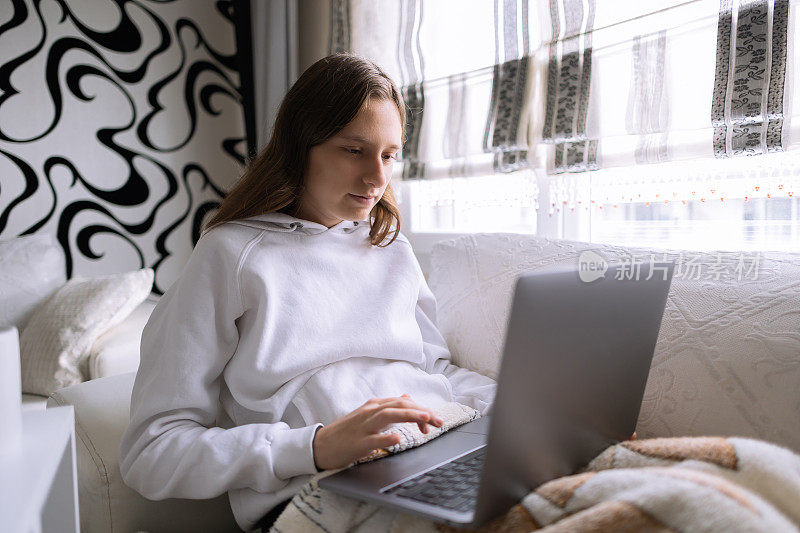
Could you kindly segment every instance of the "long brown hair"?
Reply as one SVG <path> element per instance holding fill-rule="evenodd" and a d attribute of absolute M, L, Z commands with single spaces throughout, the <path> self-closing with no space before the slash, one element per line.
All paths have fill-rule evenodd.
<path fill-rule="evenodd" d="M 405 131 L 406 111 L 402 96 L 393 81 L 373 61 L 350 54 L 338 53 L 319 60 L 306 70 L 289 90 L 282 102 L 276 117 L 271 138 L 266 147 L 251 160 L 244 173 L 223 200 L 217 212 L 206 225 L 207 230 L 226 222 L 277 211 L 295 216 L 304 187 L 310 148 L 322 143 L 340 131 L 353 120 L 366 102 L 373 98 L 393 101 L 399 110 L 403 132 Z M 390 183 L 370 214 L 370 241 L 372 245 L 387 246 L 396 239 L 400 229 L 399 210 Z M 394 225 L 393 236 L 388 243 L 381 245 Z"/>

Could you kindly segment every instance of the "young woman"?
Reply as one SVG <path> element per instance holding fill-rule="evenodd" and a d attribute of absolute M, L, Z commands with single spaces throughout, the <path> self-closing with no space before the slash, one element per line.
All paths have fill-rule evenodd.
<path fill-rule="evenodd" d="M 435 302 L 408 241 L 399 231 L 401 221 L 389 181 L 403 138 L 406 108 L 394 82 L 371 61 L 339 53 L 316 62 L 295 83 L 280 106 L 271 140 L 230 192 L 198 242 L 182 274 L 160 300 L 142 335 L 140 364 L 132 394 L 131 419 L 120 446 L 120 467 L 124 482 L 148 498 L 211 498 L 226 492 L 239 527 L 268 526 L 287 502 L 316 471 L 345 466 L 377 449 L 397 443 L 397 436 L 380 434 L 390 423 L 416 422 L 423 432 L 442 423 L 433 412 L 441 404 L 455 400 L 485 413 L 493 400 L 496 386 L 494 380 L 451 364 L 447 347 L 435 324 Z"/>

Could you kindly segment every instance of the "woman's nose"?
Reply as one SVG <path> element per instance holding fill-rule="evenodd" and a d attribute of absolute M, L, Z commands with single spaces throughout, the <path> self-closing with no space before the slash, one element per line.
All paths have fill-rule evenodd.
<path fill-rule="evenodd" d="M 380 154 L 378 157 L 369 159 L 365 174 L 365 181 L 377 188 L 383 187 L 390 177 L 391 165 L 387 165 Z M 388 167 L 390 171 L 386 171 Z"/>

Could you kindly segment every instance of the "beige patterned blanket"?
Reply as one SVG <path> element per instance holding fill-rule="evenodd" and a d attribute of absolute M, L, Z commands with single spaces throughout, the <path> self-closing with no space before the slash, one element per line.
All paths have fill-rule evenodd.
<path fill-rule="evenodd" d="M 597 457 L 580 473 L 551 481 L 540 486 L 507 512 L 479 530 L 485 532 L 541 531 L 545 533 L 565 532 L 636 531 L 667 532 L 798 532 L 800 527 L 800 456 L 786 449 L 764 442 L 745 438 L 689 437 L 627 441 L 610 447 Z M 431 533 L 464 531 L 325 491 L 318 487 L 317 480 L 336 471 L 317 474 L 293 499 L 274 525 L 272 531 L 284 532 Z M 372 459 L 419 444 L 442 433 L 437 431 L 425 436 L 412 424 L 401 424 L 386 430 L 401 432 L 405 440 L 394 449 L 377 452 L 367 459 Z M 439 413 L 446 419 L 444 431 L 478 416 L 475 411 L 458 404 L 448 404 Z"/>

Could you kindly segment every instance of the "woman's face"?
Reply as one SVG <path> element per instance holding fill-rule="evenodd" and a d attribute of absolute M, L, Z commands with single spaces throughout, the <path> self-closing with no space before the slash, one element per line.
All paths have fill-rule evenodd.
<path fill-rule="evenodd" d="M 402 128 L 398 108 L 391 100 L 373 99 L 368 100 L 353 120 L 338 133 L 324 142 L 310 149 L 308 169 L 305 179 L 305 189 L 301 198 L 297 217 L 331 227 L 344 220 L 364 220 L 382 196 L 390 180 L 394 161 L 401 146 Z"/>

